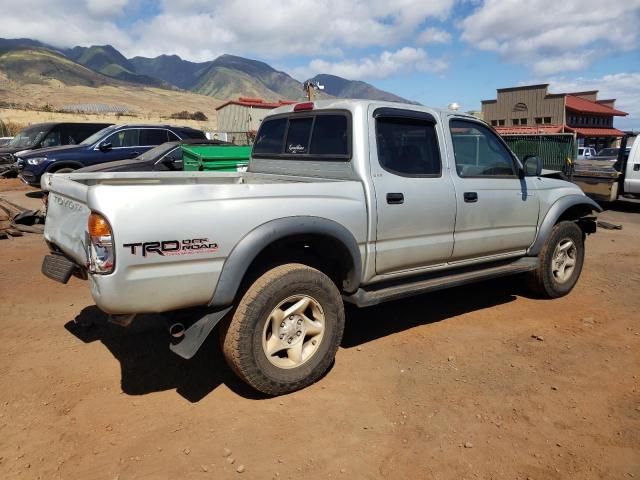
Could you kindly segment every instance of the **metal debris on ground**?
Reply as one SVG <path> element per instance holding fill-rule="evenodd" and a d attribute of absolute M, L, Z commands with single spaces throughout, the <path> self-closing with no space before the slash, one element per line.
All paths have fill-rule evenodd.
<path fill-rule="evenodd" d="M 606 221 L 598 220 L 597 222 L 597 226 L 601 228 L 612 230 L 622 230 L 622 225 L 618 224 L 614 224 Z"/>
<path fill-rule="evenodd" d="M 4 165 L 0 165 L 0 178 L 16 178 L 18 174 L 18 170 L 16 166 L 13 164 L 8 164 Z"/>
<path fill-rule="evenodd" d="M 42 210 L 28 210 L 5 199 L 0 196 L 0 239 L 7 239 L 9 236 L 14 237 L 21 236 L 25 233 L 31 233 L 42 234 L 44 230 L 44 224 L 45 216 Z"/>

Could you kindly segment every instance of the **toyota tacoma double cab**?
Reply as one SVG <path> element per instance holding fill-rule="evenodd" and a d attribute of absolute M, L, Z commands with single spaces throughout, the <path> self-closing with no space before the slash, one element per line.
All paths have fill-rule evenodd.
<path fill-rule="evenodd" d="M 92 173 L 44 175 L 42 184 L 49 192 L 45 237 L 52 253 L 44 258 L 42 272 L 63 283 L 73 275 L 87 279 L 96 305 L 122 324 L 128 324 L 135 314 L 168 311 L 206 305 L 209 312 L 185 330 L 174 329 L 173 352 L 190 359 L 218 323 L 224 355 L 233 371 L 257 390 L 274 396 L 300 389 L 319 379 L 334 360 L 345 326 L 344 301 L 362 307 L 489 278 L 525 273 L 529 284 L 541 297 L 554 298 L 568 294 L 577 282 L 584 262 L 586 235 L 596 231 L 594 213 L 601 208 L 572 183 L 542 175 L 540 159 L 532 157 L 520 161 L 490 127 L 475 118 L 455 112 L 395 103 L 341 99 L 299 103 L 278 108 L 263 120 L 254 144 L 248 170 L 236 173 L 194 172 Z"/>

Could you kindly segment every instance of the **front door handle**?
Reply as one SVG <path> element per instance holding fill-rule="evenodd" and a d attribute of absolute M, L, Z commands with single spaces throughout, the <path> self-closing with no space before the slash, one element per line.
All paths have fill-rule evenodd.
<path fill-rule="evenodd" d="M 463 197 L 465 202 L 470 203 L 474 203 L 478 201 L 478 196 L 477 192 L 464 192 Z"/>
<path fill-rule="evenodd" d="M 387 193 L 386 197 L 388 205 L 389 204 L 403 204 L 404 202 L 404 197 L 403 193 Z"/>

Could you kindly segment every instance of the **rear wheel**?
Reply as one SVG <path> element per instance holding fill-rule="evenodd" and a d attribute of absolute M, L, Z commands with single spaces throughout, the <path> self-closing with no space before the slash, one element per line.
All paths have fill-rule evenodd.
<path fill-rule="evenodd" d="M 321 377 L 331 365 L 342 338 L 344 327 L 344 309 L 340 293 L 330 278 L 320 271 L 302 264 L 286 264 L 268 271 L 254 282 L 242 298 L 233 316 L 221 330 L 223 351 L 228 364 L 243 380 L 257 390 L 270 395 L 278 395 L 291 392 L 308 386 Z"/>
<path fill-rule="evenodd" d="M 581 272 L 584 260 L 584 238 L 583 233 L 576 223 L 569 221 L 564 221 L 555 225 L 540 254 L 537 268 L 528 274 L 528 285 L 537 294 L 547 298 L 557 298 L 568 294 L 576 284 Z"/>

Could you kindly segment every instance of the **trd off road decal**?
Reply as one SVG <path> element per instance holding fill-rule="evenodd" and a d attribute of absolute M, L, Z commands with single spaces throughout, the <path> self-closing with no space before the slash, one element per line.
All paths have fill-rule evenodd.
<path fill-rule="evenodd" d="M 157 254 L 162 256 L 183 255 L 188 255 L 202 253 L 210 253 L 218 251 L 218 244 L 213 242 L 206 238 L 198 239 L 172 240 L 134 243 L 129 243 L 123 244 L 123 248 L 128 249 L 132 255 L 141 255 L 145 257 L 151 254 Z"/>

